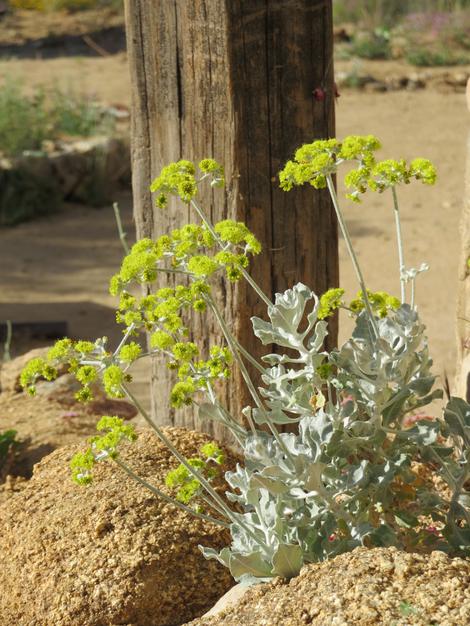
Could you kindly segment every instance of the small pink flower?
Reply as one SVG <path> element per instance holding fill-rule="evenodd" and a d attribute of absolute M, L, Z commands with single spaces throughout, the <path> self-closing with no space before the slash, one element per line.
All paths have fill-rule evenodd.
<path fill-rule="evenodd" d="M 432 534 L 439 535 L 439 533 L 436 527 L 431 525 L 425 528 L 426 531 Z"/>
<path fill-rule="evenodd" d="M 337 537 L 336 533 L 333 533 L 329 535 L 328 540 L 330 542 L 336 541 Z"/>
<path fill-rule="evenodd" d="M 436 417 L 428 415 L 424 413 L 415 413 L 417 414 L 407 415 L 403 420 L 403 427 L 408 428 L 412 427 L 416 422 L 425 420 L 430 421 L 434 421 Z"/>

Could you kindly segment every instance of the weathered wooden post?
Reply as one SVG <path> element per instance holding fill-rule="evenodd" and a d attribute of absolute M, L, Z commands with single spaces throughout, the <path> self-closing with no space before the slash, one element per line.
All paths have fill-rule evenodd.
<path fill-rule="evenodd" d="M 470 132 L 467 141 L 467 157 L 465 177 L 465 194 L 460 226 L 461 232 L 461 250 L 459 268 L 459 277 L 457 311 L 457 360 L 454 390 L 457 396 L 462 397 L 470 402 L 470 267 L 469 263 L 470 255 Z M 467 84 L 467 105 L 470 112 L 470 78 Z"/>
<path fill-rule="evenodd" d="M 320 293 L 338 283 L 337 229 L 328 194 L 300 189 L 285 195 L 278 187 L 277 173 L 298 145 L 317 138 L 334 136 L 334 94 L 332 50 L 332 0 L 126 0 L 127 39 L 133 94 L 132 150 L 134 209 L 138 237 L 153 237 L 188 219 L 186 208 L 174 205 L 164 212 L 154 209 L 149 189 L 150 182 L 165 164 L 180 158 L 197 160 L 210 155 L 225 165 L 227 187 L 219 194 L 209 191 L 200 201 L 216 221 L 228 217 L 245 221 L 263 243 L 265 253 L 252 264 L 251 272 L 267 294 L 273 294 L 301 280 Z M 252 314 L 264 315 L 263 307 L 249 287 L 240 284 L 234 289 L 221 284 L 220 303 L 239 340 L 253 348 L 254 343 L 249 319 Z M 196 423 L 191 412 L 174 414 L 167 408 L 171 375 L 163 364 L 155 363 L 153 371 L 153 413 L 158 422 L 193 427 Z M 226 401 L 235 416 L 248 401 L 239 379 L 225 391 Z M 194 318 L 195 334 L 219 337 L 217 327 L 205 316 L 203 321 Z M 331 346 L 336 340 L 336 331 L 333 327 L 329 340 Z"/>

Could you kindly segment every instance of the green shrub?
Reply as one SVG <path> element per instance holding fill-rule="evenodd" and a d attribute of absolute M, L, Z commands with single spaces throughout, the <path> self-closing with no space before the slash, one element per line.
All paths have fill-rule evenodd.
<path fill-rule="evenodd" d="M 467 55 L 456 54 L 448 49 L 433 50 L 426 47 L 416 47 L 406 52 L 406 60 L 411 64 L 418 67 L 434 67 L 449 66 L 464 65 L 470 62 L 470 57 Z"/>
<path fill-rule="evenodd" d="M 37 175 L 25 168 L 0 170 L 0 226 L 11 226 L 33 218 L 57 212 L 61 205 L 62 200 L 57 186 L 53 181 Z"/>
<path fill-rule="evenodd" d="M 57 133 L 63 133 L 67 135 L 86 137 L 98 134 L 112 134 L 115 126 L 114 119 L 109 115 L 104 114 L 100 106 L 93 99 L 79 97 L 73 94 L 61 92 L 58 88 L 52 91 L 49 104 L 54 128 Z"/>
<path fill-rule="evenodd" d="M 373 33 L 364 34 L 355 39 L 352 46 L 352 53 L 358 57 L 372 60 L 387 59 L 390 57 L 390 52 L 389 35 L 387 31 L 378 30 Z"/>
<path fill-rule="evenodd" d="M 103 112 L 96 102 L 91 99 L 72 93 L 65 93 L 56 88 L 48 91 L 43 88 L 38 89 L 33 95 L 28 95 L 21 84 L 9 78 L 0 92 L 0 152 L 8 156 L 18 155 L 27 150 L 35 151 L 41 149 L 43 141 L 47 139 L 55 140 L 63 135 L 86 137 L 99 134 L 113 134 L 115 125 L 113 117 Z"/>
<path fill-rule="evenodd" d="M 55 11 L 59 10 L 74 11 L 78 11 L 90 9 L 98 9 L 104 7 L 109 7 L 121 10 L 123 5 L 123 0 L 10 0 L 10 4 L 13 8 L 26 10 L 47 11 Z"/>
<path fill-rule="evenodd" d="M 45 94 L 43 90 L 38 90 L 34 96 L 26 97 L 20 85 L 12 80 L 7 80 L 6 84 L 0 91 L 0 152 L 9 155 L 21 153 L 25 150 L 36 150 L 40 148 L 43 141 L 52 135 L 54 131 L 50 118 L 46 110 L 45 101 Z"/>
<path fill-rule="evenodd" d="M 17 443 L 16 438 L 17 432 L 13 429 L 0 432 L 0 472 L 1 472 L 8 458 L 10 452 Z"/>

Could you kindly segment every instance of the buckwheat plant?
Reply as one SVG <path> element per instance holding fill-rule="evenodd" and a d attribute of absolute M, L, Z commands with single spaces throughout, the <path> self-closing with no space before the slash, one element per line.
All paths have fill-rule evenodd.
<path fill-rule="evenodd" d="M 67 363 L 82 385 L 78 398 L 87 401 L 98 381 L 110 397 L 130 399 L 181 465 L 167 476 L 168 493 L 141 479 L 119 455 L 120 442 L 136 438 L 133 428 L 112 415 L 102 418 L 87 451 L 76 455 L 72 462 L 73 479 L 82 484 L 91 481 L 94 463 L 111 458 L 132 478 L 166 500 L 196 516 L 231 529 L 232 543 L 220 552 L 202 547 L 203 554 L 228 566 L 235 579 L 246 582 L 295 576 L 304 563 L 320 561 L 359 546 L 395 546 L 407 550 L 442 550 L 452 554 L 470 553 L 470 508 L 469 479 L 470 407 L 463 399 L 451 398 L 441 421 L 416 412 L 442 394 L 433 388 L 435 382 L 424 331 L 415 307 L 415 278 L 427 266 L 408 268 L 405 263 L 397 188 L 414 180 L 433 185 L 436 175 L 433 165 L 425 159 L 376 161 L 379 140 L 372 136 L 351 136 L 342 141 L 332 138 L 301 146 L 279 175 L 284 191 L 307 183 L 316 189 L 328 188 L 360 287 L 357 297 L 347 303 L 344 290 L 334 287 L 319 298 L 302 282 L 270 299 L 247 273 L 250 257 L 262 251 L 259 242 L 243 223 L 226 220 L 213 225 L 197 201 L 200 184 L 223 185 L 223 168 L 211 158 L 199 162 L 199 174 L 191 162 L 183 160 L 165 167 L 152 185 L 158 207 L 164 210 L 171 195 L 193 208 L 198 220 L 153 240 L 145 239 L 135 244 L 111 282 L 111 293 L 120 297 L 116 320 L 124 326 L 122 342 L 111 352 L 105 338 L 92 342 L 60 340 L 44 359 L 33 359 L 22 374 L 22 384 L 33 392 L 37 377 L 55 378 L 58 366 Z M 129 388 L 131 363 L 147 355 L 162 355 L 177 378 L 169 398 L 173 407 L 197 404 L 200 416 L 226 425 L 243 451 L 244 463 L 224 475 L 231 489 L 223 499 L 212 485 L 223 464 L 223 454 L 215 442 L 204 447 L 197 458 L 186 459 L 141 407 Z M 345 179 L 350 199 L 357 202 L 367 192 L 389 193 L 397 231 L 400 298 L 367 289 L 335 191 L 333 177 L 343 163 L 348 169 Z M 258 362 L 234 337 L 212 295 L 213 278 L 224 272 L 230 281 L 246 280 L 267 305 L 267 319 L 252 318 L 253 331 L 263 345 L 275 347 Z M 217 398 L 217 381 L 228 377 L 233 366 L 239 367 L 254 403 L 233 417 Z M 211 346 L 207 355 L 190 338 L 184 314 L 191 309 L 201 314 L 210 312 L 220 325 L 225 344 Z M 356 319 L 352 338 L 328 354 L 323 348 L 329 315 L 343 307 Z M 150 334 L 150 350 L 145 353 L 133 338 L 143 330 Z M 158 286 L 161 274 L 173 274 L 177 280 L 174 287 Z M 247 363 L 258 371 L 262 385 L 258 386 L 249 375 Z M 130 292 L 135 285 L 145 286 L 149 295 L 137 296 Z M 280 432 L 280 427 L 295 424 L 298 432 Z"/>

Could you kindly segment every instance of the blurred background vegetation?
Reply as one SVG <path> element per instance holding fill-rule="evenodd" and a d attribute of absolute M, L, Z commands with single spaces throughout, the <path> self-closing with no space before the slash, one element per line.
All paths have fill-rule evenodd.
<path fill-rule="evenodd" d="M 337 55 L 343 59 L 358 57 L 372 60 L 405 59 L 409 64 L 419 67 L 432 67 L 462 65 L 470 63 L 470 0 L 333 0 L 334 18 L 337 29 Z"/>
<path fill-rule="evenodd" d="M 121 10 L 123 5 L 123 0 L 10 0 L 9 5 L 14 9 L 45 11 L 55 11 L 59 10 L 78 11 L 103 7 L 111 7 Z"/>
<path fill-rule="evenodd" d="M 16 156 L 27 151 L 42 150 L 44 141 L 53 141 L 75 137 L 87 137 L 99 135 L 114 135 L 115 119 L 92 98 L 70 91 L 65 92 L 56 87 L 47 89 L 43 87 L 30 94 L 26 92 L 24 86 L 10 76 L 0 91 L 0 153 L 6 156 Z"/>

